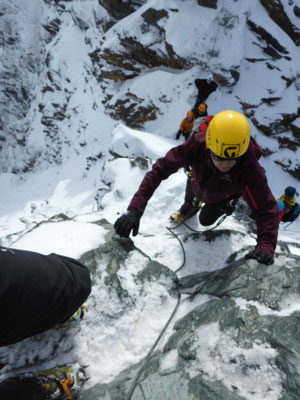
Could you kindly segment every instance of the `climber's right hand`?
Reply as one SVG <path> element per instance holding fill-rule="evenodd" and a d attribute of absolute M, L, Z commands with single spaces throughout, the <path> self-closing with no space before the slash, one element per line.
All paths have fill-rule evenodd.
<path fill-rule="evenodd" d="M 132 209 L 127 211 L 127 212 L 117 219 L 114 225 L 115 230 L 117 234 L 121 237 L 128 238 L 130 234 L 130 233 L 132 229 L 132 233 L 135 237 L 138 233 L 141 214 L 138 210 L 134 209 Z"/>

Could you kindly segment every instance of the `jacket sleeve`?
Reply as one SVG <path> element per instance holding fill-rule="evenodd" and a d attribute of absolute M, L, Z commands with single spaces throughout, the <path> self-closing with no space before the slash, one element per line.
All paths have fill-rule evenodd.
<path fill-rule="evenodd" d="M 150 171 L 145 176 L 138 190 L 133 197 L 127 209 L 138 209 L 142 214 L 149 200 L 152 196 L 154 192 L 163 180 L 167 179 L 170 175 L 176 172 L 181 168 L 189 169 L 189 165 L 191 165 L 191 158 L 194 150 L 193 145 L 195 148 L 194 140 L 193 136 L 182 144 L 173 148 L 163 157 L 157 160 Z"/>
<path fill-rule="evenodd" d="M 5 311 L 1 317 L 0 346 L 6 346 L 50 329 L 59 323 L 66 321 L 83 303 L 87 298 L 91 290 L 90 273 L 86 267 L 76 260 L 55 254 L 46 255 L 24 250 L 0 247 L 0 293 L 1 305 Z"/>
<path fill-rule="evenodd" d="M 277 203 L 268 185 L 264 171 L 257 161 L 246 174 L 247 178 L 245 189 L 243 195 L 244 198 L 247 202 L 255 217 L 257 228 L 257 244 L 256 248 L 263 250 L 272 255 L 276 249 L 279 223 L 279 213 Z"/>
<path fill-rule="evenodd" d="M 203 90 L 203 79 L 196 79 L 194 82 L 195 85 L 199 91 Z"/>
<path fill-rule="evenodd" d="M 183 119 L 180 125 L 180 131 L 184 131 L 185 129 L 185 119 Z"/>

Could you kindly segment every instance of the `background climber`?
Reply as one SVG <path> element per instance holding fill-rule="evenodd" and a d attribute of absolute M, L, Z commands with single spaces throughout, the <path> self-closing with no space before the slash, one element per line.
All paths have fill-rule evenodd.
<path fill-rule="evenodd" d="M 211 93 L 215 91 L 218 87 L 218 84 L 213 80 L 213 76 L 212 74 L 208 74 L 208 76 L 204 79 L 196 79 L 194 82 L 198 90 L 198 92 L 196 102 L 194 107 L 196 107 L 201 103 L 205 101 Z"/>
<path fill-rule="evenodd" d="M 178 140 L 182 134 L 185 139 L 188 139 L 192 131 L 195 118 L 194 114 L 192 111 L 188 111 L 186 116 L 182 121 L 180 125 L 180 127 L 176 135 L 176 140 Z"/>
<path fill-rule="evenodd" d="M 287 186 L 284 192 L 284 193 L 277 201 L 278 206 L 280 214 L 280 221 L 285 222 L 291 222 L 295 221 L 298 217 L 300 212 L 300 207 L 298 203 L 296 201 L 296 188 L 291 186 Z"/>

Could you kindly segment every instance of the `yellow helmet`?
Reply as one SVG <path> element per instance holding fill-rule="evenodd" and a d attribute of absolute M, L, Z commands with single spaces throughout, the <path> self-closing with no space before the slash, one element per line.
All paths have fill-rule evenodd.
<path fill-rule="evenodd" d="M 187 111 L 187 117 L 194 118 L 194 115 L 192 111 Z"/>
<path fill-rule="evenodd" d="M 206 138 L 206 147 L 210 149 L 214 154 L 220 157 L 230 159 L 240 157 L 247 151 L 250 140 L 250 128 L 246 118 L 240 113 L 230 110 L 226 110 L 215 115 L 208 127 Z"/>

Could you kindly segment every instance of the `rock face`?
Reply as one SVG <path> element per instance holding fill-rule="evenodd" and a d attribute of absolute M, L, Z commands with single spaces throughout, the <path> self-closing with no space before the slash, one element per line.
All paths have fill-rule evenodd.
<path fill-rule="evenodd" d="M 52 366 L 76 364 L 78 362 L 74 344 L 79 333 L 85 335 L 85 344 L 94 340 L 93 334 L 103 335 L 103 329 L 110 329 L 112 344 L 114 334 L 118 337 L 123 334 L 124 321 L 128 321 L 128 316 L 132 317 L 133 328 L 138 325 L 140 316 L 147 311 L 147 302 L 151 303 L 156 297 L 155 308 L 161 309 L 175 298 L 174 290 L 178 279 L 175 273 L 165 266 L 155 261 L 150 260 L 147 256 L 135 248 L 134 243 L 129 239 L 122 239 L 115 234 L 113 226 L 103 219 L 92 223 L 105 230 L 105 242 L 94 249 L 83 254 L 80 260 L 90 269 L 94 293 L 87 300 L 88 313 L 91 317 L 92 328 L 89 322 L 84 326 L 85 317 L 81 322 L 72 317 L 63 324 L 41 334 L 10 346 L 0 348 L 1 382 L 5 380 L 5 373 L 9 372 L 11 376 L 18 375 L 18 385 L 25 398 L 34 398 L 26 392 L 30 389 L 29 379 L 38 380 L 39 373 L 44 369 L 44 362 L 52 363 Z M 126 263 L 135 262 L 138 266 L 129 283 L 122 276 Z M 58 215 L 53 218 L 57 223 L 68 220 L 65 215 Z M 110 362 L 114 354 L 110 349 L 107 361 Z M 23 372 L 23 368 L 29 368 L 30 373 Z M 101 359 L 106 364 L 99 348 Z M 35 397 L 40 400 L 50 397 L 41 397 Z M 119 358 L 118 349 L 115 356 Z M 10 386 L 8 378 L 6 384 Z M 127 348 L 127 337 L 125 341 Z M 106 348 L 101 351 L 106 352 Z"/>
<path fill-rule="evenodd" d="M 138 363 L 120 371 L 114 379 L 107 380 L 107 384 L 96 384 L 86 390 L 84 385 L 80 395 L 81 400 L 115 400 L 119 399 L 146 400 L 166 399 L 195 400 L 200 398 L 216 400 L 277 399 L 297 400 L 300 388 L 299 363 L 300 353 L 299 310 L 294 307 L 300 295 L 299 256 L 291 254 L 290 249 L 299 246 L 295 243 L 278 242 L 275 265 L 266 266 L 251 260 L 245 261 L 242 254 L 249 250 L 242 247 L 238 253 L 230 255 L 222 268 L 185 276 L 183 268 L 180 277 L 165 265 L 152 260 L 136 247 L 132 239 L 122 239 L 116 235 L 111 224 L 103 219 L 91 223 L 104 229 L 106 239 L 98 247 L 83 254 L 80 259 L 91 271 L 93 287 L 93 292 L 89 300 L 89 316 L 86 324 L 81 326 L 73 321 L 33 338 L 0 350 L 0 363 L 12 377 L 17 367 L 19 389 L 25 394 L 29 378 L 38 378 L 33 374 L 21 374 L 22 369 L 38 371 L 51 359 L 51 364 L 78 361 L 72 344 L 78 335 L 80 341 L 85 338 L 85 352 L 98 333 L 109 332 L 112 345 L 109 351 L 97 347 L 102 365 L 116 355 L 121 363 L 120 347 L 114 348 L 114 335 L 120 336 L 129 330 L 123 330 L 124 321 L 133 321 L 130 342 L 134 347 L 134 337 L 144 332 L 138 324 L 141 317 L 147 311 L 147 303 L 161 311 L 172 304 L 174 326 L 153 351 Z M 224 229 L 203 232 L 203 241 L 208 241 L 211 246 L 218 246 L 219 239 L 234 241 L 246 233 Z M 188 247 L 188 241 L 200 240 L 199 234 L 191 234 L 184 239 L 184 245 Z M 63 223 L 68 217 L 59 214 L 55 219 Z M 245 225 L 249 218 L 243 214 Z"/>
<path fill-rule="evenodd" d="M 218 5 L 218 1 L 216 0 L 197 0 L 199 5 L 205 7 L 216 9 Z"/>
<path fill-rule="evenodd" d="M 274 37 L 261 26 L 259 26 L 249 19 L 248 19 L 247 23 L 250 28 L 259 38 L 262 45 L 262 49 L 264 53 L 270 56 L 274 59 L 279 59 L 283 57 L 287 57 L 287 59 L 291 59 L 288 56 L 288 51 L 282 46 L 280 44 Z M 266 46 L 263 45 L 266 42 Z"/>
<path fill-rule="evenodd" d="M 219 86 L 231 93 L 234 87 L 240 79 L 243 71 L 243 65 L 234 64 L 225 67 L 218 64 L 218 58 L 222 50 L 217 43 L 205 53 L 204 48 L 204 43 L 199 42 L 199 52 L 194 52 L 192 56 L 187 56 L 183 50 L 174 49 L 172 38 L 165 27 L 171 25 L 173 30 L 179 23 L 174 17 L 177 12 L 180 17 L 180 9 L 154 8 L 150 7 L 130 20 L 132 31 L 140 31 L 142 35 L 137 38 L 129 34 L 130 30 L 120 32 L 117 39 L 109 41 L 109 46 L 104 42 L 101 48 L 95 50 L 91 55 L 93 59 L 94 73 L 101 84 L 106 95 L 104 103 L 106 110 L 112 118 L 123 121 L 130 127 L 141 129 L 147 122 L 155 120 L 164 114 L 165 106 L 162 101 L 154 100 L 150 97 L 146 99 L 133 90 L 130 81 L 134 81 L 141 76 L 149 73 L 152 68 L 166 68 L 176 71 L 192 70 L 197 65 L 201 65 L 202 71 L 207 67 L 206 60 L 210 61 L 209 69 L 214 71 L 214 79 L 218 82 Z M 297 77 L 281 66 L 292 64 L 292 55 L 287 48 L 286 43 L 280 36 L 268 31 L 250 12 L 245 11 L 244 16 L 237 14 L 234 7 L 228 8 L 224 4 L 215 15 L 215 21 L 224 36 L 229 38 L 239 35 L 238 28 L 244 25 L 244 29 L 249 30 L 248 40 L 259 49 L 255 58 L 245 56 L 246 63 L 257 64 L 254 68 L 260 69 L 259 64 L 263 63 L 268 70 L 278 70 L 279 89 L 268 88 L 255 104 L 248 104 L 246 99 L 238 98 L 242 108 L 247 116 L 258 130 L 264 134 L 278 139 L 280 148 L 287 148 L 293 152 L 299 141 L 299 111 L 296 103 L 288 110 L 277 112 L 277 105 L 284 101 L 285 92 L 292 87 L 297 86 Z M 290 37 L 297 47 L 299 30 L 289 17 L 287 8 L 291 8 L 293 4 L 284 4 L 280 1 L 269 2 L 260 1 L 266 9 L 271 20 Z M 217 10 L 218 1 L 199 1 L 199 7 Z M 116 97 L 111 91 L 111 87 L 114 81 L 116 86 L 127 88 L 126 93 Z M 140 39 L 151 35 L 156 39 L 151 41 Z M 202 31 L 203 38 L 207 36 L 208 32 Z M 297 176 L 296 172 L 292 172 L 293 176 Z M 203 9 L 199 8 L 199 15 Z"/>
<path fill-rule="evenodd" d="M 299 311 L 287 312 L 290 300 L 300 295 L 299 257 L 286 254 L 277 257 L 275 264 L 271 266 L 260 265 L 254 260 L 245 261 L 241 258 L 234 262 L 228 261 L 228 267 L 211 272 L 207 272 L 172 280 L 177 284 L 177 289 L 192 305 L 203 294 L 211 295 L 212 299 L 199 306 L 195 306 L 187 315 L 177 321 L 174 327 L 174 332 L 168 339 L 162 351 L 155 351 L 146 363 L 142 362 L 123 371 L 110 383 L 96 386 L 82 392 L 81 399 L 85 400 L 104 399 L 108 400 L 125 399 L 131 393 L 132 400 L 149 400 L 166 399 L 194 400 L 201 398 L 219 400 L 254 398 L 261 399 L 283 398 L 290 400 L 296 400 L 300 389 L 299 384 L 298 360 L 300 356 L 299 335 Z M 155 275 L 160 279 L 163 266 L 150 264 L 148 268 L 141 273 L 140 277 L 143 281 Z M 141 377 L 134 388 L 131 385 L 142 367 Z M 212 241 L 220 235 L 216 230 L 209 233 Z M 279 245 L 280 251 L 287 250 L 287 245 L 283 246 Z M 267 374 L 268 379 L 260 379 Z"/>
<path fill-rule="evenodd" d="M 149 70 L 155 68 L 169 68 L 177 71 L 190 69 L 193 65 L 191 62 L 177 54 L 169 40 L 164 27 L 164 23 L 169 17 L 169 13 L 176 12 L 176 10 L 155 9 L 150 7 L 137 18 L 141 35 L 152 36 L 156 39 L 150 43 L 141 41 L 135 36 L 131 36 L 129 32 L 124 32 L 119 36 L 117 50 L 110 47 L 103 46 L 90 54 L 94 67 L 94 74 L 99 82 L 103 83 L 103 87 L 107 95 L 107 99 L 104 103 L 107 111 L 112 118 L 123 121 L 130 127 L 138 129 L 143 127 L 145 122 L 157 119 L 160 113 L 159 106 L 150 99 L 146 101 L 135 94 L 128 90 L 123 98 L 117 98 L 111 102 L 110 88 L 106 80 L 118 83 L 127 81 L 135 78 Z"/>
<path fill-rule="evenodd" d="M 179 290 L 184 293 L 204 293 L 219 297 L 242 298 L 251 301 L 257 301 L 274 310 L 279 310 L 282 302 L 291 295 L 300 293 L 300 272 L 296 267 L 298 260 L 296 256 L 296 260 L 290 259 L 285 266 L 274 265 L 270 268 L 263 265 L 260 265 L 255 262 L 245 262 L 241 259 L 236 262 L 231 263 L 228 267 L 221 270 L 186 277 L 181 279 L 179 285 Z"/>
<path fill-rule="evenodd" d="M 274 21 L 274 22 L 280 26 L 282 30 L 288 34 L 298 47 L 300 44 L 300 32 L 299 28 L 294 25 L 290 20 L 287 14 L 284 9 L 283 2 L 279 0 L 260 0 L 262 5 L 264 6 L 270 16 Z M 288 6 L 285 2 L 285 6 L 290 7 L 293 2 L 290 2 Z M 297 8 L 295 13 L 297 16 Z M 295 10 L 297 6 L 293 9 Z"/>
<path fill-rule="evenodd" d="M 130 0 L 125 2 L 121 0 L 99 0 L 99 2 L 108 12 L 111 16 L 117 20 L 121 19 L 127 16 L 133 12 L 139 7 L 144 4 L 147 0 Z"/>
<path fill-rule="evenodd" d="M 1 115 L 0 120 L 0 149 L 2 153 L 0 164 L 0 171 L 21 174 L 45 165 L 61 164 L 63 160 L 79 152 L 84 145 L 89 127 L 89 122 L 82 114 L 83 105 L 74 100 L 74 96 L 78 89 L 78 82 L 74 82 L 71 64 L 76 65 L 84 76 L 83 81 L 87 85 L 91 76 L 88 63 L 83 66 L 85 56 L 89 61 L 88 52 L 91 52 L 92 42 L 98 35 L 102 35 L 105 27 L 111 22 L 111 18 L 97 0 L 90 2 L 89 7 L 85 7 L 82 2 L 66 1 L 61 2 L 46 0 L 42 2 L 34 0 L 24 6 L 20 0 L 2 1 L 0 7 L 0 41 L 2 49 L 0 83 L 1 81 L 0 98 Z M 74 45 L 73 40 L 80 40 L 86 48 L 78 58 L 72 61 L 72 54 L 59 50 L 59 46 L 65 47 L 65 39 Z M 96 109 L 97 105 L 92 103 L 88 108 Z M 70 34 L 69 40 L 64 37 L 64 32 Z M 87 90 L 83 87 L 83 94 Z M 67 43 L 66 48 L 70 48 Z"/>
<path fill-rule="evenodd" d="M 0 7 L 0 42 L 2 46 L 0 104 L 0 149 L 3 155 L 0 161 L 0 170 L 18 174 L 40 168 L 43 163 L 48 165 L 61 164 L 65 159 L 81 153 L 87 142 L 98 138 L 88 116 L 91 110 L 95 119 L 104 114 L 133 128 L 146 129 L 160 118 L 177 113 L 178 107 L 193 107 L 194 79 L 211 71 L 222 92 L 234 96 L 247 116 L 261 133 L 276 139 L 279 147 L 293 152 L 299 143 L 299 127 L 300 113 L 298 105 L 299 78 L 295 65 L 299 64 L 295 56 L 299 42 L 299 6 L 294 2 L 255 0 L 266 9 L 264 25 L 249 5 L 238 6 L 236 1 L 220 5 L 217 0 L 197 0 L 191 6 L 194 14 L 207 16 L 206 24 L 199 24 L 197 18 L 186 19 L 188 7 L 182 2 L 171 5 L 166 1 L 152 3 L 148 6 L 146 0 L 91 0 L 87 7 L 80 1 L 33 1 L 24 8 L 21 0 L 3 0 Z M 260 74 L 262 70 L 272 76 L 263 88 L 257 83 L 259 94 L 234 92 L 237 85 L 248 81 L 248 71 L 255 71 L 255 76 Z M 298 177 L 299 166 L 287 158 L 275 161 L 293 176 Z M 65 44 L 73 40 L 78 41 L 79 56 L 64 51 Z M 241 52 L 235 51 L 240 45 L 240 36 L 248 43 Z M 165 81 L 165 87 L 154 89 L 156 81 Z M 89 154 L 86 161 L 95 158 L 97 154 Z M 230 47 L 224 46 L 222 40 L 232 43 Z M 164 78 L 157 79 L 158 73 L 165 74 Z M 78 86 L 78 76 L 83 84 Z M 90 105 L 91 93 L 94 98 Z"/>
<path fill-rule="evenodd" d="M 101 220 L 95 223 L 107 229 L 106 243 L 93 250 L 86 253 L 80 258 L 80 261 L 89 268 L 94 279 L 98 279 L 103 277 L 105 285 L 112 291 L 113 290 L 121 300 L 130 298 L 122 286 L 118 274 L 121 265 L 125 263 L 129 253 L 135 249 L 134 244 L 131 239 L 123 239 L 116 235 L 112 226 L 105 220 Z M 145 268 L 140 271 L 137 276 L 137 281 L 142 283 L 146 281 L 156 280 L 164 277 L 170 280 L 170 285 L 169 290 L 171 290 L 173 284 L 177 283 L 177 277 L 172 271 L 163 265 L 150 260 L 147 264 Z M 99 268 L 99 264 L 105 265 L 105 268 L 101 270 Z"/>
<path fill-rule="evenodd" d="M 33 27 L 32 34 L 27 36 L 26 41 L 23 37 L 22 32 L 26 23 L 26 15 L 20 13 L 18 23 L 14 20 L 13 16 L 18 13 L 18 5 L 4 0 L 1 4 L 0 9 L 0 41 L 2 50 L 0 82 L 1 86 L 0 93 L 0 106 L 1 110 L 0 123 L 0 133 L 1 135 L 0 148 L 2 155 L 1 165 L 10 164 L 9 159 L 15 157 L 14 148 L 24 148 L 27 143 L 28 136 L 30 129 L 30 122 L 25 119 L 29 111 L 34 97 L 33 88 L 35 80 L 35 74 L 39 74 L 39 58 L 43 52 L 42 43 L 36 47 L 34 45 L 34 37 L 39 37 L 40 35 L 36 14 L 30 18 L 37 24 Z M 42 7 L 36 3 L 37 11 Z M 25 68 L 20 68 L 20 59 L 22 63 Z"/>

